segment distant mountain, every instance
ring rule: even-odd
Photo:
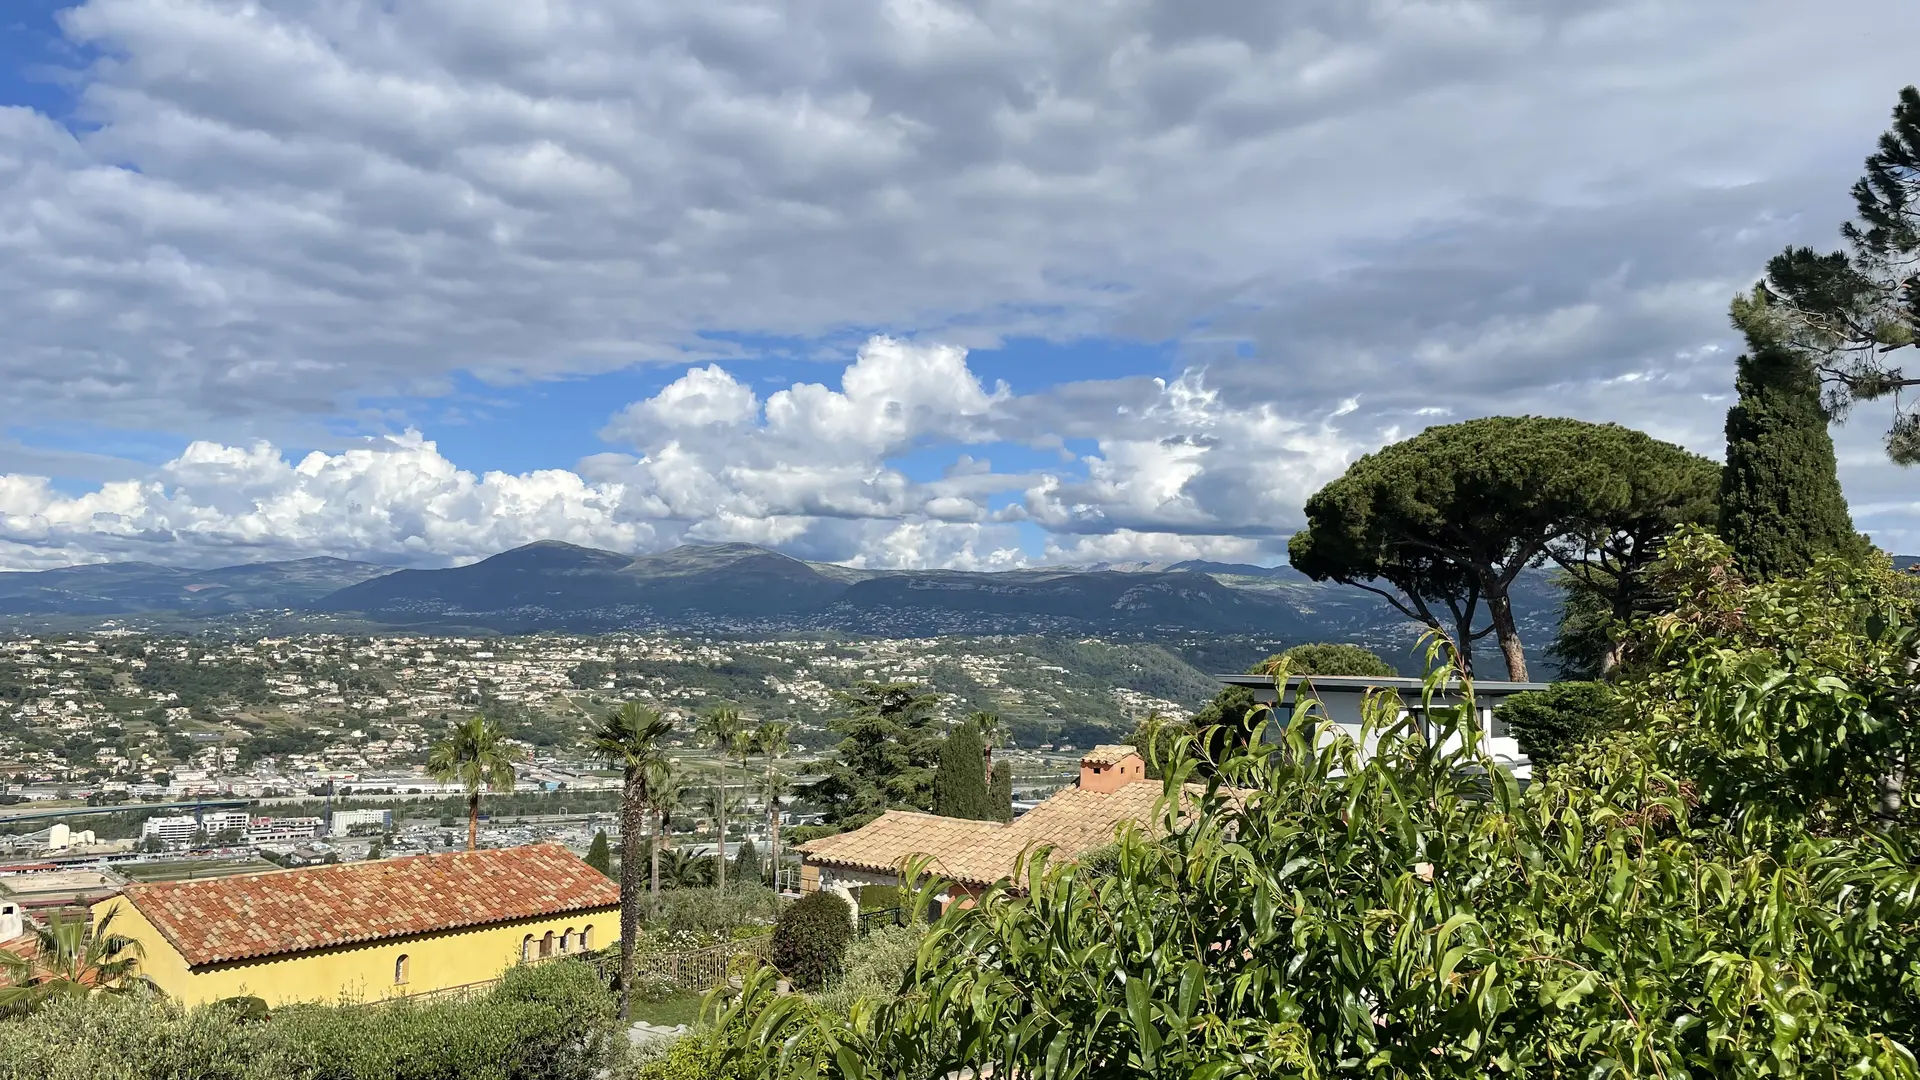
[[[807,562],[747,544],[689,545],[640,557],[549,541],[527,545],[460,568],[398,571],[331,558],[189,570],[133,562],[0,575],[0,615],[82,618],[171,612],[191,619],[265,610],[296,609],[295,621],[315,619],[413,629],[598,632],[622,629],[688,630],[731,633],[833,631],[864,635],[919,636],[947,633],[1179,634],[1246,635],[1276,642],[1352,639],[1395,654],[1410,649],[1419,629],[1379,597],[1358,588],[1312,581],[1291,568],[1195,560],[1031,569],[991,573],[938,570],[872,570]],[[1524,638],[1535,652],[1552,639],[1560,600],[1547,571],[1526,571],[1515,583],[1515,605]]]
[[[304,608],[335,591],[391,572],[391,568],[326,557],[259,563],[195,570],[137,562],[89,565],[34,572],[0,573],[0,615],[116,615],[170,612],[206,615],[264,609]]]
[[[752,545],[732,544],[679,547],[664,553],[637,557],[550,541],[526,545],[467,566],[449,569],[401,571],[345,588],[314,603],[315,610],[358,613],[382,621],[417,623],[453,620],[485,626],[525,628],[560,627],[601,628],[629,623],[656,623],[690,615],[724,618],[767,618],[820,610],[840,597],[848,583],[823,574],[811,564]]]
[[[1166,628],[1252,633],[1298,632],[1303,626],[1289,606],[1262,595],[1234,589],[1203,573],[1135,571],[1020,570],[995,573],[920,571],[877,577],[851,584],[825,615],[853,622],[882,622],[905,626],[934,622],[1014,620],[1026,625],[1034,620],[1129,626],[1137,629]]]

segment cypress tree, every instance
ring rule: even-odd
[[[991,820],[993,816],[989,803],[984,765],[984,744],[976,728],[970,722],[954,726],[943,742],[933,783],[933,811],[936,815],[977,820]]]
[[[1743,572],[1760,579],[1804,571],[1822,554],[1859,559],[1868,546],[1854,528],[1837,476],[1837,462],[1818,379],[1810,360],[1781,337],[1768,319],[1763,299],[1736,299],[1732,319],[1747,337],[1748,351],[1736,361],[1737,402],[1729,411],[1726,424],[1727,454],[1722,478],[1719,530],[1735,551]]]
[[[760,857],[751,839],[746,839],[742,843],[734,860],[739,883],[758,883],[761,878]]]
[[[1012,779],[1010,763],[1003,760],[994,764],[989,786],[988,797],[992,812],[991,819],[1004,823],[1012,820]]]
[[[612,872],[610,844],[605,830],[597,830],[585,858],[585,862],[609,878],[613,876]]]

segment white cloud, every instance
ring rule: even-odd
[[[70,127],[26,108],[0,108],[0,415],[206,439],[148,478],[107,456],[0,441],[8,562],[21,565],[142,552],[201,562],[220,552],[331,550],[407,560],[466,558],[541,534],[640,548],[688,537],[750,539],[832,558],[998,560],[1036,525],[1064,552],[1098,542],[1147,553],[1181,542],[1274,554],[1307,492],[1357,452],[1435,419],[1541,410],[1623,421],[1713,451],[1731,377],[1725,303],[1784,243],[1832,244],[1851,183],[1909,69],[1920,9],[1907,0],[1858,0],[1844,20],[1805,0],[1597,0],[1548,6],[1508,0],[1110,0],[397,0],[85,0],[60,16],[71,41],[92,51]],[[380,432],[405,427],[369,401],[445,393],[469,374],[497,382],[604,371],[641,362],[688,368],[668,389],[613,416],[604,435],[623,448],[558,471],[469,475],[416,439],[290,462],[277,451],[346,416]],[[1011,335],[1169,340],[1183,353],[1169,377],[985,386],[948,343],[991,344]],[[1910,477],[1873,456],[1870,409],[1841,431],[1848,491],[1883,542],[1920,548]],[[838,383],[757,390],[746,340],[789,339],[820,349],[879,327]],[[893,459],[932,446],[986,459],[994,442],[1065,451],[1069,439],[1096,443],[1082,459],[1005,471],[970,463],[913,480]],[[35,469],[101,485],[85,493],[29,479]]]
[[[619,413],[608,432],[632,440],[633,453],[597,455],[575,469],[474,475],[415,432],[332,454],[315,451],[295,462],[266,442],[237,447],[198,440],[145,480],[113,482],[73,496],[29,475],[0,475],[0,565],[26,567],[112,556],[193,564],[318,554],[424,563],[467,560],[542,538],[629,551],[659,549],[679,542],[745,541],[865,566],[1005,568],[1041,559],[1159,557],[1175,552],[1250,558],[1266,553],[1304,493],[1338,472],[1357,445],[1331,428],[1282,419],[1270,405],[1229,403],[1192,373],[1171,383],[1142,383],[1137,399],[1105,417],[1073,416],[1070,396],[985,391],[960,349],[875,337],[844,372],[839,390],[803,383],[770,394],[763,411],[733,375],[717,365],[698,367]],[[1096,450],[1072,468],[1001,472],[965,447],[1049,440],[1031,419],[1053,414],[1067,426],[1103,426]],[[953,454],[953,465],[928,480],[913,480],[888,459],[924,447]],[[1016,526],[1026,520],[1052,532],[1104,534],[1049,541],[1040,552],[1024,552]],[[1265,534],[1265,547],[1229,533]]]

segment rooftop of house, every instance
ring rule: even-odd
[[[797,847],[811,863],[881,874],[897,873],[913,857],[928,856],[932,873],[966,884],[986,885],[1013,875],[1023,854],[1041,846],[1049,847],[1053,857],[1069,858],[1114,841],[1116,826],[1125,821],[1151,826],[1163,785],[1142,779],[1107,788],[1087,786],[1063,789],[1011,823],[964,820],[908,811],[888,811],[861,829],[808,842]],[[1112,765],[1134,755],[1132,747],[1102,747],[1126,751],[1112,758]],[[1088,769],[1109,767],[1083,761],[1083,778]]]
[[[1087,752],[1081,759],[1081,765],[1109,766],[1116,764],[1125,758],[1137,754],[1135,746],[1122,744],[1101,744]]]
[[[1289,691],[1303,683],[1317,691],[1340,693],[1361,693],[1374,689],[1402,691],[1417,697],[1425,688],[1425,679],[1412,677],[1291,675],[1286,679]],[[1482,696],[1500,696],[1548,688],[1548,683],[1484,679],[1475,679],[1471,684],[1476,694]],[[1272,676],[1252,674],[1220,674],[1213,677],[1223,683],[1258,689],[1273,689],[1274,683]],[[1461,688],[1460,680],[1447,680],[1435,686],[1436,692],[1446,694],[1456,692]]]
[[[121,893],[192,966],[291,953],[514,920],[612,907],[619,903],[618,886],[559,844],[542,845],[425,855],[208,880],[131,885]]]

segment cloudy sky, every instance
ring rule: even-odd
[[[1853,182],[1913,64],[1920,5],[1900,0],[716,0],[5,0],[0,23],[0,569],[134,558],[199,566],[316,554],[439,566],[544,537],[637,552],[688,541],[751,540],[807,557],[877,565],[970,567],[1196,556],[1279,562],[1305,497],[1357,455],[1432,423],[1521,411],[1620,421],[1718,457],[1735,353],[1725,307],[1785,243],[1833,246]],[[1880,411],[1864,408],[1836,432],[1856,521],[1887,547],[1920,551],[1920,475],[1883,462]]]

